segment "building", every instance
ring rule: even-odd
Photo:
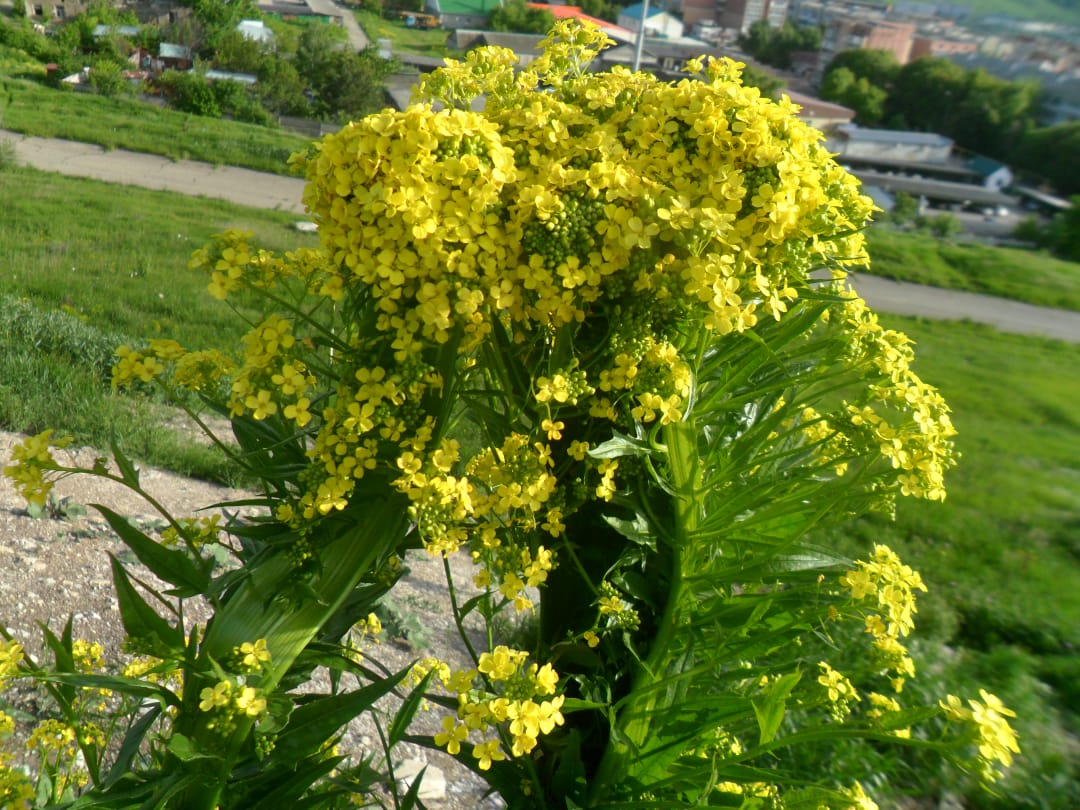
[[[644,24],[645,36],[650,37],[681,38],[685,27],[682,20],[667,12],[651,5],[646,11],[644,3],[637,3],[623,9],[618,16],[618,25],[636,34],[643,28],[642,18],[645,14]]]
[[[274,35],[272,30],[261,20],[242,20],[236,25],[236,30],[246,39],[257,42],[264,45],[272,46],[274,42]]]
[[[788,17],[789,0],[717,0],[716,22],[723,28],[745,33],[749,31],[750,26],[759,21],[766,21],[774,28],[781,28]]]
[[[885,50],[892,53],[899,64],[903,65],[910,61],[916,26],[911,23],[901,23],[884,20],[852,20],[835,17],[829,21],[823,34],[821,64],[827,64],[835,55],[848,50],[863,49]]]
[[[796,117],[814,127],[821,130],[829,130],[842,125],[851,124],[855,114],[854,110],[841,105],[791,90],[786,89],[782,91],[794,103],[800,107]]]
[[[717,0],[682,0],[681,11],[685,29],[694,32],[694,36],[704,40],[718,40],[720,36],[720,26],[716,23],[717,11]],[[709,32],[715,28],[715,34]]]
[[[953,139],[933,133],[892,130],[869,129],[849,124],[836,127],[828,141],[829,150],[838,155],[838,161],[848,157],[870,159],[882,158],[894,161],[932,163],[947,163],[954,144]]]
[[[501,6],[500,0],[427,0],[426,10],[439,17],[442,27],[452,30],[464,28],[469,29],[481,28],[485,26],[490,15],[495,9]]]
[[[967,54],[975,54],[978,50],[978,44],[974,41],[970,41],[921,36],[916,36],[913,40],[909,59],[913,61],[925,56],[948,58],[956,55]]]

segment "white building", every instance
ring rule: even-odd
[[[643,12],[646,16],[644,24],[646,36],[656,37],[677,38],[682,37],[684,28],[682,20],[662,10],[656,10],[650,5],[648,12],[644,12],[644,3],[638,3],[621,10],[617,22],[619,26],[636,33],[641,30]]]

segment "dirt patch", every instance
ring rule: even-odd
[[[148,529],[164,524],[161,515],[142,499],[124,487],[96,477],[80,475],[62,479],[53,490],[60,507],[35,518],[7,479],[0,480],[0,621],[35,656],[41,645],[40,623],[59,632],[71,615],[74,636],[103,644],[109,661],[120,661],[124,632],[114,598],[109,555],[117,556],[134,570],[139,567],[100,515],[89,504],[101,504]],[[419,554],[409,558],[410,575],[396,586],[392,596],[397,610],[421,631],[408,639],[386,639],[370,655],[394,672],[425,655],[436,654],[454,666],[465,667],[468,659],[449,614],[441,561]],[[497,798],[484,799],[485,783],[446,755],[412,746],[403,746],[395,755],[409,773],[428,766],[424,782],[427,806],[446,810],[494,808],[503,806]],[[175,517],[191,516],[203,508],[252,495],[143,466],[140,476],[141,485]],[[342,741],[342,751],[359,756],[376,748],[378,738],[372,718],[364,717],[350,725]],[[58,458],[63,464],[90,466],[99,453],[89,449],[59,451]],[[421,711],[414,729],[420,734],[440,731],[441,714]],[[12,448],[23,436],[0,432],[0,467],[8,465]],[[468,583],[472,574],[467,559],[454,560],[457,582]],[[196,622],[209,616],[196,605],[189,611]],[[311,688],[324,689],[329,683],[322,672]],[[381,707],[392,711],[393,703]]]

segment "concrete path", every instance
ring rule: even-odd
[[[361,51],[367,48],[370,42],[365,33],[357,21],[351,9],[339,5],[331,0],[307,0],[307,4],[313,11],[330,16],[336,16],[341,19],[348,35],[350,46],[357,51]]]
[[[853,276],[852,283],[857,292],[876,310],[897,314],[943,320],[967,320],[992,326],[1002,331],[1048,337],[1069,342],[1080,343],[1080,312],[1041,307],[997,297],[906,283],[860,273]]]
[[[120,150],[106,151],[97,146],[63,140],[31,137],[0,130],[0,139],[14,143],[17,159],[38,169],[196,196],[221,199],[247,206],[293,212],[300,216],[306,214],[300,201],[304,184],[303,180],[243,169],[216,166],[192,161],[179,161]],[[1042,336],[1080,344],[1080,313],[1033,306],[995,297],[902,283],[858,273],[853,280],[854,286],[873,308],[884,312],[949,320],[968,320],[993,326],[1003,331]]]
[[[301,179],[231,167],[219,166],[193,161],[176,161],[163,157],[121,150],[107,151],[100,146],[58,139],[30,137],[17,133],[0,130],[0,140],[14,143],[17,160],[40,170],[59,172],[63,174],[223,200],[251,207],[281,210],[304,215],[301,197],[305,183]]]

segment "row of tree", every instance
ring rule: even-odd
[[[1037,82],[1001,80],[982,70],[968,70],[944,58],[924,57],[901,66],[890,51],[857,49],[839,53],[826,68],[820,96],[852,108],[860,125],[934,132],[953,138],[960,147],[1004,161],[1012,166],[1042,176],[1052,181],[1061,193],[1080,193],[1080,121],[1042,129],[1036,122],[1040,109],[1041,88]]]
[[[192,72],[165,71],[156,81],[156,88],[178,109],[202,115],[226,115],[253,123],[272,124],[277,114],[342,121],[360,117],[382,106],[384,81],[395,66],[370,49],[358,53],[345,46],[342,28],[316,24],[300,27],[270,23],[276,35],[272,44],[248,38],[236,29],[240,20],[261,18],[252,0],[193,0],[191,14],[168,26],[143,25],[133,38],[119,35],[94,36],[95,26],[139,25],[134,15],[100,2],[46,35],[34,29],[29,20],[17,15],[12,20],[0,20],[0,43],[22,51],[40,64],[55,64],[54,81],[88,66],[93,87],[106,96],[135,91],[122,74],[131,68],[128,58],[138,47],[155,56],[162,41],[191,47],[199,69]],[[250,88],[235,82],[206,80],[205,67],[257,76],[257,83]]]

